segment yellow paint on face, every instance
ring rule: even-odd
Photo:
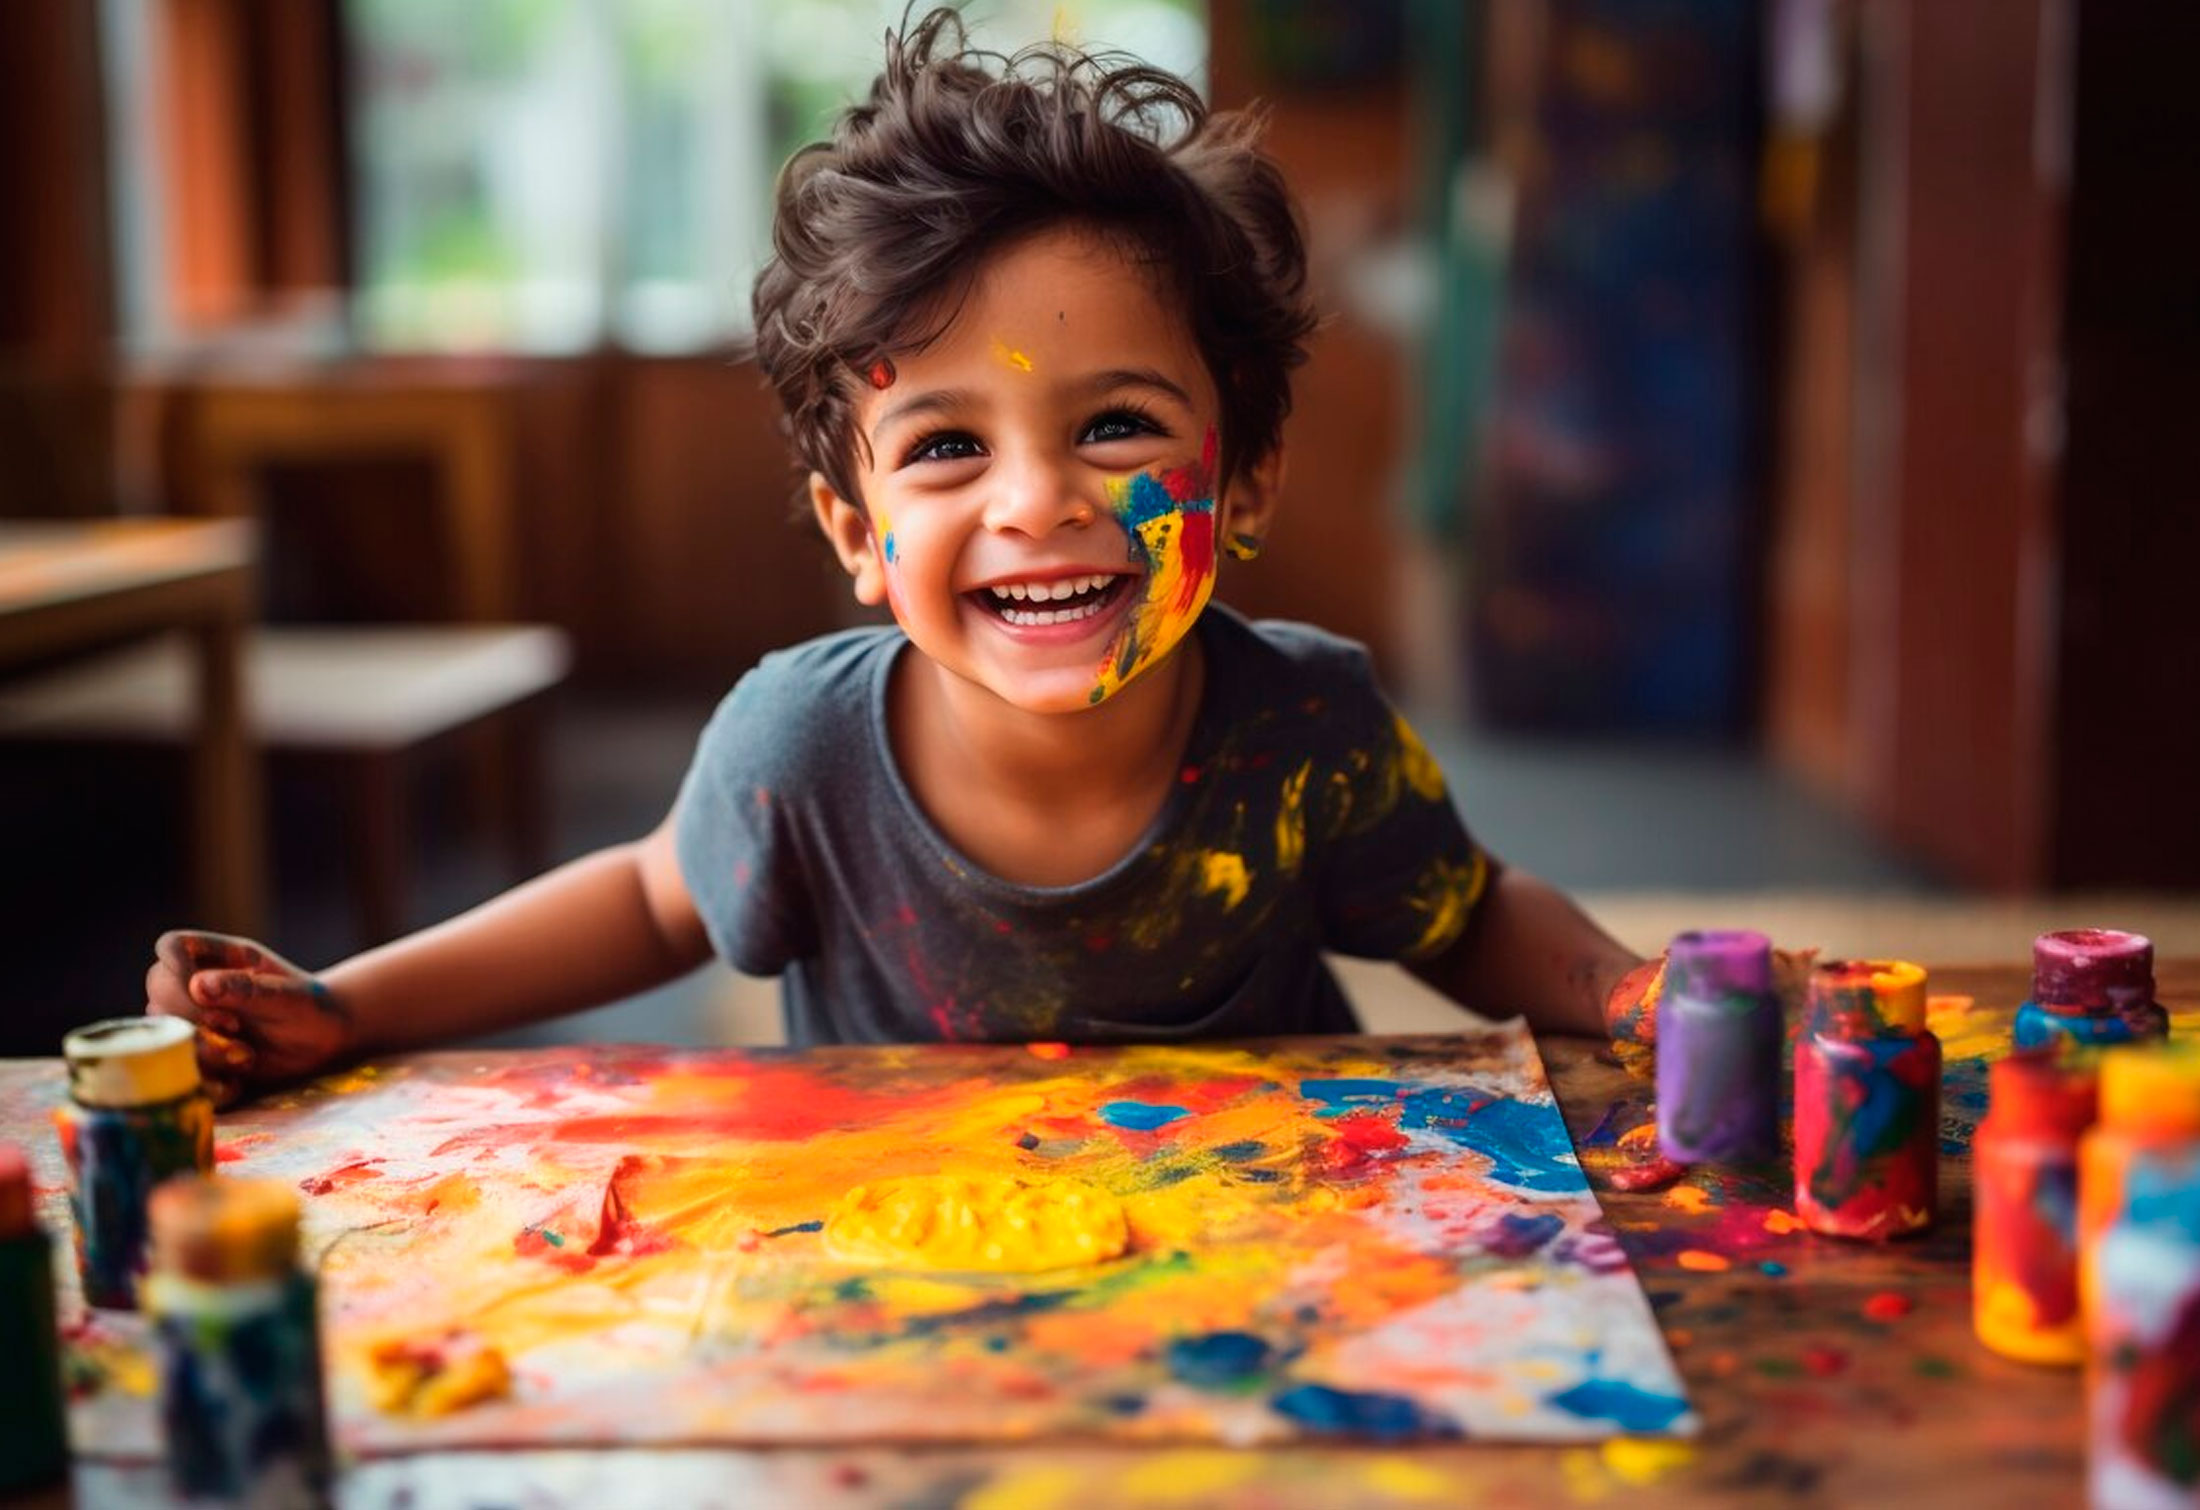
[[[1130,1242],[1123,1208],[1113,1195],[1078,1180],[1054,1180],[1041,1183],[953,1176],[909,1176],[855,1186],[844,1195],[824,1227],[827,1244],[836,1256],[856,1261],[952,1272],[1032,1272],[1104,1262],[1122,1256]]]
[[[1242,856],[1224,851],[1208,851],[1201,855],[1203,886],[1206,891],[1220,893],[1225,897],[1225,910],[1233,909],[1245,899],[1250,889],[1250,877]]]
[[[1128,658],[1114,652],[1100,670],[1094,702],[1112,695],[1172,650],[1181,640],[1213,594],[1213,572],[1208,569],[1188,584],[1185,554],[1181,547],[1183,523],[1181,515],[1171,514],[1142,522],[1134,530],[1152,567],[1143,600],[1133,611],[1133,625],[1128,637],[1133,648]]]
[[[1028,373],[1034,371],[1034,364],[1029,356],[996,338],[991,343],[992,354],[997,361],[1015,370]]]

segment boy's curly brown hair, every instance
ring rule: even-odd
[[[1261,118],[1248,112],[1211,112],[1183,79],[1131,59],[1046,44],[1006,56],[971,48],[958,13],[942,7],[886,38],[886,61],[866,100],[842,113],[831,136],[790,158],[777,183],[773,256],[756,279],[753,298],[756,358],[783,402],[797,456],[845,498],[860,502],[854,406],[866,373],[879,358],[923,347],[950,323],[984,258],[1014,240],[1060,224],[1086,225],[1130,248],[1180,306],[1220,395],[1222,477],[1275,449],[1290,402],[1289,376],[1316,321],[1306,298],[1305,253],[1294,207],[1279,170],[1257,150]]]

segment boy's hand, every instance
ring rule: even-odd
[[[1633,1074],[1646,1077],[1653,1072],[1658,1006],[1663,991],[1667,954],[1663,952],[1626,973],[1609,992],[1604,1003],[1604,1017],[1619,1063]]]
[[[156,961],[147,975],[147,1011],[182,1017],[196,1024],[199,1062],[208,1091],[217,1105],[227,1107],[258,1086],[295,1079],[329,1067],[353,1047],[353,1024],[338,1001],[319,980],[254,941],[214,933],[184,930],[165,933],[156,942]]]
[[[1646,1078],[1654,1073],[1658,1010],[1665,982],[1666,951],[1625,974],[1608,995],[1604,1005],[1605,1020],[1620,1064],[1632,1073]],[[1785,1021],[1791,1026],[1800,1021],[1809,975],[1819,953],[1817,946],[1796,950],[1772,950],[1772,984]]]

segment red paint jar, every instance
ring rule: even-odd
[[[1812,1230],[1834,1236],[1877,1241],[1920,1232],[1932,1225],[1937,1209],[1941,1048],[1925,1024],[1925,970],[1904,961],[1839,961],[1819,965],[1811,974],[1806,1029],[1795,1051],[1795,1189],[1797,1213]]]
[[[1983,1344],[2006,1356],[2034,1363],[2076,1365],[2083,1360],[2084,1343],[2077,1289],[2078,1142],[2097,1114],[2096,1069],[2044,1049],[2016,1053],[1989,1068],[1990,1110],[1978,1126],[1973,1145],[1973,1312],[1975,1329]]]

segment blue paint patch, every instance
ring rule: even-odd
[[[1214,1154],[1222,1159],[1234,1162],[1248,1160],[1259,1156],[1267,1151],[1266,1145],[1258,1141],[1240,1141],[1219,1146],[1213,1150]]]
[[[1152,1104],[1134,1101],[1114,1101],[1100,1107],[1100,1117],[1110,1125],[1135,1131],[1152,1131],[1189,1116],[1190,1112],[1182,1107]]]
[[[1687,1411],[1686,1402],[1672,1396],[1646,1391],[1624,1381],[1593,1378],[1560,1393],[1546,1397],[1546,1402],[1583,1419],[1609,1420],[1626,1432],[1662,1432]]]
[[[1302,1080],[1301,1095],[1328,1104],[1319,1116],[1334,1116],[1398,1104],[1400,1129],[1429,1132],[1489,1159],[1493,1181],[1539,1192],[1576,1192],[1588,1189],[1556,1107],[1526,1103],[1469,1088],[1417,1087],[1398,1082],[1372,1079]]]
[[[1237,1171],[1237,1178],[1254,1183],[1281,1183],[1285,1177],[1283,1173],[1275,1170],[1254,1168]]]
[[[768,1237],[775,1238],[795,1233],[816,1232],[823,1230],[824,1222],[820,1219],[790,1225],[768,1231],[764,1235]]]
[[[1242,1331],[1221,1331],[1173,1340],[1167,1347],[1166,1361],[1171,1374],[1182,1382],[1202,1389],[1226,1389],[1241,1386],[1260,1375],[1269,1363],[1273,1351],[1265,1339]]]
[[[1532,1216],[1508,1212],[1499,1220],[1494,1229],[1484,1235],[1482,1241],[1485,1250],[1496,1257],[1511,1259],[1524,1257],[1539,1250],[1565,1231],[1565,1219],[1554,1213],[1540,1213]]]
[[[1767,1276],[1776,1278],[1785,1277],[1789,1272],[1788,1267],[1782,1263],[1774,1260],[1765,1260],[1760,1263],[1759,1268]]]
[[[1271,1408],[1316,1434],[1357,1436],[1389,1440],[1417,1437],[1458,1437],[1464,1434],[1455,1422],[1408,1397],[1384,1393],[1344,1391],[1318,1384],[1301,1384],[1276,1395],[1270,1402]]]
[[[884,558],[889,565],[897,563],[898,553],[895,535],[890,532],[884,537],[883,544]]]
[[[1180,502],[1174,499],[1160,480],[1141,471],[1130,478],[1125,497],[1118,503],[1114,511],[1126,528],[1134,531],[1139,524],[1176,512],[1193,513],[1211,513],[1215,504],[1212,498]]]

